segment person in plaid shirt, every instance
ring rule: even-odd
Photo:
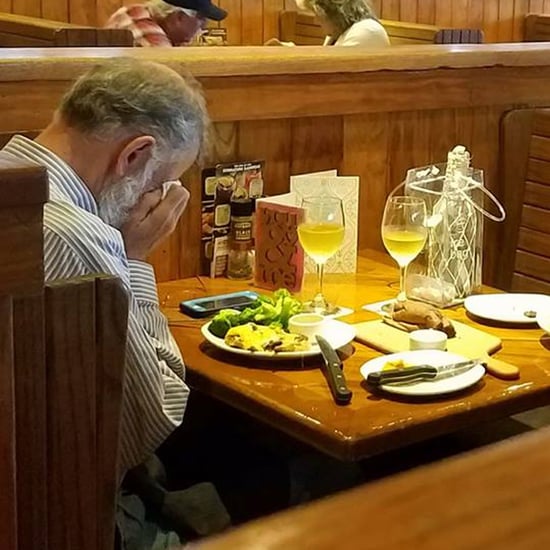
[[[227,12],[212,4],[211,0],[149,0],[143,4],[136,4],[122,7],[113,14],[106,24],[106,28],[129,29],[133,34],[135,46],[149,47],[172,46],[184,46],[190,44],[195,37],[205,26],[208,19],[218,21],[222,20],[227,16]]]

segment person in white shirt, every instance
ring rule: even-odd
[[[359,46],[373,48],[383,48],[390,45],[388,34],[377,18],[375,13],[368,0],[296,0],[299,8],[315,13],[327,35],[324,45],[345,46]]]

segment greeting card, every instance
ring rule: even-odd
[[[268,289],[275,289],[284,287],[293,292],[301,290],[304,270],[304,255],[303,250],[298,241],[297,227],[302,217],[303,212],[300,206],[295,193],[259,199],[256,202],[255,227],[255,282],[257,286]]]
[[[290,189],[296,200],[296,204],[301,204],[302,199],[313,196],[335,196],[342,200],[344,212],[345,231],[344,242],[342,246],[335,255],[328,260],[325,266],[325,273],[356,273],[357,263],[358,219],[359,189],[360,180],[357,176],[347,177],[337,176],[336,170],[322,172],[291,176]],[[309,273],[315,272],[315,263],[306,255],[305,262],[305,271]]]

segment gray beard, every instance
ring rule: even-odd
[[[98,209],[99,217],[107,224],[119,229],[124,225],[128,218],[130,213],[146,190],[151,180],[153,173],[156,168],[156,163],[150,162],[151,166],[146,166],[142,174],[134,176],[125,176],[117,180],[111,180],[101,194],[98,201]]]

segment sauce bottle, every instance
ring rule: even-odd
[[[231,202],[231,215],[228,264],[227,269],[227,277],[231,279],[247,279],[251,278],[253,274],[254,246],[252,230],[253,201],[249,198],[234,198]]]

